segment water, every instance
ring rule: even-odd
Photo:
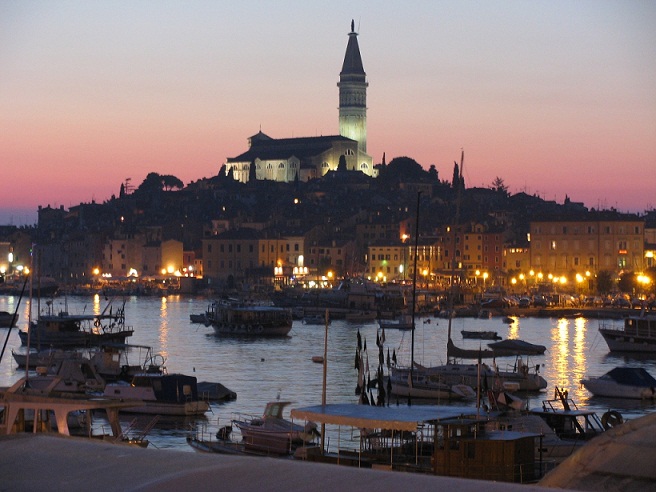
[[[324,327],[295,321],[289,337],[274,339],[253,339],[217,337],[211,327],[190,323],[189,315],[205,312],[209,303],[207,299],[170,296],[161,298],[131,297],[125,300],[126,323],[136,331],[128,340],[131,344],[147,345],[166,358],[166,367],[169,373],[179,372],[196,376],[199,381],[219,382],[237,393],[237,400],[213,405],[205,417],[182,418],[172,417],[162,418],[147,435],[153,447],[191,451],[184,439],[199,430],[208,438],[237,413],[261,415],[266,403],[277,398],[294,402],[293,407],[321,404],[322,394],[323,366],[312,362],[311,358],[324,352]],[[548,383],[547,391],[528,396],[529,407],[539,407],[545,399],[552,398],[555,385],[566,390],[580,408],[590,408],[601,414],[610,408],[619,410],[625,418],[634,418],[656,410],[654,402],[610,400],[593,397],[579,383],[584,376],[599,376],[616,366],[628,365],[642,367],[656,376],[656,357],[644,359],[610,355],[606,344],[598,332],[599,320],[573,319],[517,318],[511,325],[502,322],[501,318],[481,319],[464,318],[452,320],[452,337],[456,345],[465,348],[486,347],[487,341],[461,339],[460,330],[495,330],[503,338],[518,338],[548,347],[545,355],[530,358],[529,364],[540,364],[540,372]],[[357,378],[354,362],[358,328],[366,343],[372,377],[378,364],[378,351],[376,345],[377,323],[357,324],[335,319],[328,329],[328,364],[326,398],[327,403],[356,402],[355,389]],[[446,358],[447,320],[421,316],[417,320],[415,338],[415,360],[425,365],[442,364]],[[66,310],[71,313],[100,312],[108,303],[103,296],[55,298],[54,311]],[[23,375],[11,356],[11,349],[20,349],[20,341],[15,327],[11,332],[0,368],[0,386],[10,385]],[[410,362],[411,335],[408,331],[386,330],[385,355],[395,349],[399,363]],[[2,296],[0,300],[0,310],[14,311],[18,298]],[[24,328],[28,320],[29,300],[20,305],[19,328]],[[514,358],[501,358],[496,361],[500,369],[514,365]],[[144,428],[152,417],[138,417],[137,428]],[[126,427],[135,416],[125,416],[123,422]],[[0,335],[3,344],[8,330],[2,328]],[[115,299],[113,305],[118,307],[124,299]]]

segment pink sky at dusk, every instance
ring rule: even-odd
[[[364,66],[368,79],[368,151],[377,163],[399,156],[411,156],[426,168],[435,163],[441,179],[451,180],[453,164],[464,147],[466,186],[489,186],[499,175],[513,193],[523,191],[562,203],[566,195],[591,207],[640,213],[656,205],[656,3],[647,1],[542,1],[330,2],[294,2],[19,1],[1,0],[0,5],[0,224],[35,223],[37,206],[68,206],[109,199],[128,177],[137,187],[149,172],[175,175],[185,183],[216,175],[226,159],[246,151],[248,137],[261,130],[275,138],[338,134],[338,80],[352,17],[355,21]]]

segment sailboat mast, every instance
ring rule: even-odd
[[[417,198],[416,214],[415,229],[414,259],[413,264],[413,281],[412,302],[411,315],[412,323],[411,352],[410,381],[411,385],[413,380],[414,358],[415,326],[416,300],[417,267],[418,246],[419,228],[419,211],[421,190],[417,192]],[[409,404],[410,402],[410,396],[409,398]]]
[[[456,253],[456,246],[457,228],[460,218],[460,207],[463,183],[462,174],[464,163],[464,149],[461,149],[461,155],[460,166],[457,178],[456,189],[456,207],[454,224],[452,227],[453,249],[451,278],[451,288],[448,317],[448,341],[451,342],[451,335],[453,311],[454,306],[455,286],[454,282],[455,278],[455,272],[457,264]],[[447,348],[447,362],[449,357]]]

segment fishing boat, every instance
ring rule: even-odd
[[[290,309],[263,305],[243,305],[238,303],[224,302],[214,302],[208,317],[216,333],[220,335],[254,336],[258,337],[267,336],[287,336],[292,328],[292,313]]]
[[[28,337],[30,346],[38,349],[56,347],[75,347],[96,346],[109,343],[125,343],[126,338],[132,336],[134,329],[125,325],[125,319],[124,306],[113,312],[110,305],[98,314],[71,314],[65,311],[54,313],[50,302],[48,312],[39,316],[36,322],[31,322],[27,330],[19,330],[19,337],[23,345],[28,345]]]
[[[209,409],[209,402],[199,399],[196,377],[181,374],[144,373],[134,376],[131,382],[120,381],[107,384],[104,389],[103,396],[107,398],[141,400],[142,404],[126,407],[124,411],[134,413],[187,416],[192,415],[204,415]]]
[[[283,418],[283,409],[292,403],[288,401],[275,401],[267,403],[262,417],[233,419],[231,423],[239,429],[246,449],[280,455],[292,454],[298,446],[311,444],[318,435],[316,424],[309,422],[305,425],[300,425]]]
[[[656,315],[641,313],[640,315],[626,317],[621,327],[606,325],[601,325],[598,330],[606,342],[611,352],[656,353]]]
[[[599,377],[589,377],[581,380],[582,385],[595,396],[606,397],[629,399],[656,399],[656,379],[643,368],[629,367],[617,367]]]

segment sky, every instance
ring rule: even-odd
[[[511,193],[524,192],[561,203],[568,197],[589,207],[641,213],[656,206],[656,2],[648,0],[420,1],[241,1],[56,1],[0,0],[0,224],[34,224],[38,206],[68,207],[93,201],[101,203],[118,194],[122,182],[138,186],[150,172],[174,175],[186,183],[217,175],[225,160],[247,150],[247,138],[260,130],[274,138],[338,135],[338,79],[353,18],[367,79],[367,150],[376,163],[401,156],[411,157],[427,169],[434,164],[442,180],[450,180],[462,148],[465,154],[464,176],[467,186],[489,187],[500,176]]]

